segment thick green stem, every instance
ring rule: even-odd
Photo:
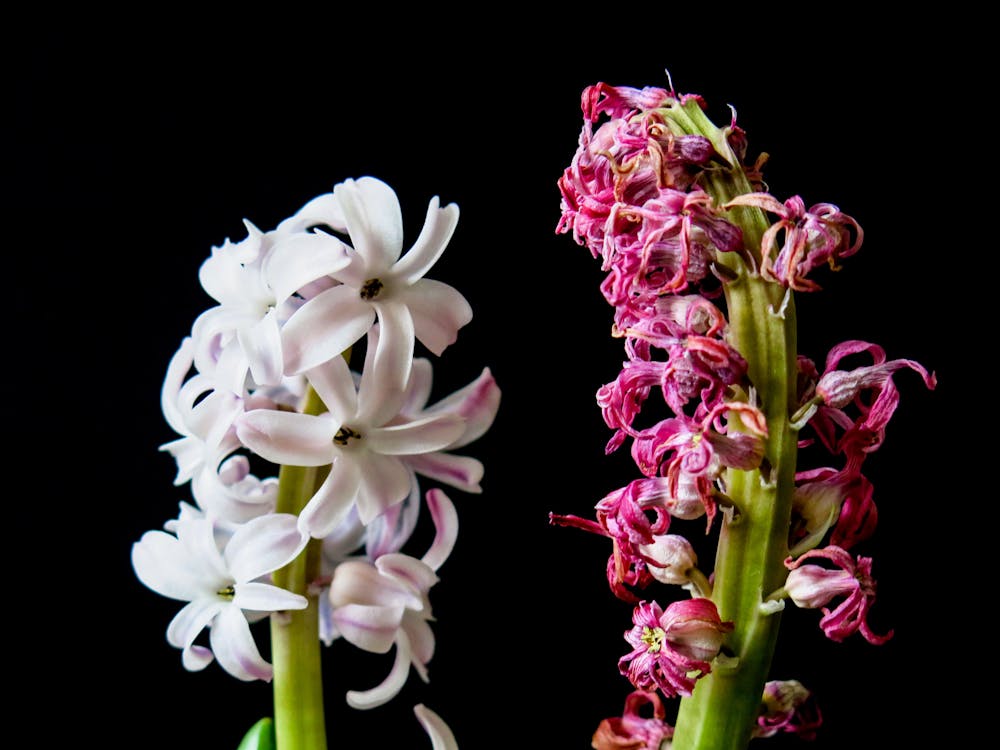
[[[784,584],[786,573],[783,562],[788,553],[787,542],[794,482],[797,439],[787,417],[794,406],[796,375],[796,332],[794,303],[781,286],[764,280],[733,255],[719,260],[739,277],[725,285],[730,327],[730,343],[745,357],[759,408],[766,414],[769,433],[760,470],[727,472],[725,489],[736,505],[724,514],[717,553],[712,597],[723,620],[734,621],[735,629],[726,640],[725,649],[736,660],[717,663],[711,674],[698,681],[692,696],[682,700],[673,741],[674,750],[744,750],[749,743],[776,644],[780,615],[761,612],[760,604],[767,595]],[[708,173],[704,186],[719,206],[751,189],[743,171],[735,162],[723,136],[694,103],[672,109],[672,121],[679,131],[708,136],[731,165]],[[759,209],[735,208],[728,218],[742,228],[745,246],[759,266],[760,239],[769,224]]]
[[[321,540],[313,539],[294,561],[274,574],[274,584],[308,598],[308,608],[279,614],[271,617],[271,633],[275,726],[278,750],[327,750],[326,740],[320,654],[318,596],[310,591],[309,584],[320,576]],[[323,467],[281,466],[276,512],[298,514],[312,496],[325,471]],[[320,414],[324,409],[321,401],[311,388],[307,392],[302,411],[309,414]]]

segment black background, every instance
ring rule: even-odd
[[[596,19],[586,31],[536,26],[499,15],[457,33],[414,28],[404,36],[388,34],[376,13],[362,22],[262,18],[209,26],[201,18],[158,18],[117,31],[95,18],[26,28],[10,64],[8,241],[12,244],[16,355],[6,360],[16,444],[13,465],[26,480],[12,496],[8,571],[19,594],[8,611],[20,720],[42,743],[64,733],[93,735],[99,746],[234,748],[247,727],[270,710],[268,685],[238,683],[216,667],[188,675],[163,634],[178,605],[145,589],[130,571],[130,544],[174,514],[187,489],[172,487],[174,463],[156,447],[174,437],[159,413],[159,390],[167,362],[196,315],[212,303],[197,284],[197,269],[214,244],[243,237],[243,217],[267,229],[340,180],[370,174],[389,182],[400,197],[411,241],[432,194],[461,205],[461,223],[432,276],[460,288],[476,316],[436,365],[436,395],[444,395],[490,366],[504,394],[494,429],[468,450],[487,465],[481,497],[453,492],[463,528],[433,596],[438,644],[428,686],[412,674],[406,690],[389,705],[363,714],[346,708],[343,693],[380,682],[391,661],[337,643],[325,654],[330,747],[429,747],[409,709],[422,701],[449,720],[462,747],[585,747],[600,718],[619,713],[629,686],[616,669],[632,610],[609,594],[605,581],[606,541],[547,523],[549,511],[586,515],[600,497],[634,477],[627,455],[604,457],[605,430],[593,393],[617,373],[622,350],[608,335],[611,316],[598,291],[601,274],[587,251],[553,232],[559,217],[558,178],[577,147],[580,90],[591,82],[664,86],[667,66],[679,91],[703,94],[717,123],[735,106],[752,148],[773,155],[764,173],[775,196],[836,203],[865,226],[865,247],[836,274],[821,275],[824,292],[799,299],[800,351],[821,362],[830,346],[849,337],[870,340],[936,370],[941,384],[932,394],[908,371],[896,377],[903,398],[883,449],[866,464],[882,517],[875,538],[865,545],[881,588],[871,621],[878,632],[895,627],[896,639],[877,648],[856,637],[839,646],[822,637],[816,612],[787,612],[773,676],[799,679],[816,691],[827,721],[813,748],[876,747],[946,736],[971,719],[953,702],[979,647],[970,600],[960,593],[969,508],[981,500],[955,473],[976,471],[966,430],[976,408],[967,393],[970,354],[958,337],[983,325],[961,296],[976,283],[964,256],[982,228],[968,215],[968,166],[977,149],[957,134],[956,116],[976,103],[965,91],[977,65],[939,52],[943,28],[924,21],[907,35],[856,20],[824,26],[717,23],[629,22]]]

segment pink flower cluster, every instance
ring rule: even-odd
[[[560,179],[561,215],[556,232],[569,234],[601,262],[603,295],[614,310],[613,335],[624,340],[625,359],[617,376],[598,390],[597,403],[612,434],[605,449],[610,454],[630,441],[630,452],[641,477],[608,494],[595,505],[595,518],[551,514],[551,523],[583,529],[612,540],[606,575],[614,595],[633,604],[633,628],[624,634],[632,649],[618,664],[635,688],[622,717],[604,720],[594,738],[594,747],[657,748],[672,735],[657,695],[690,695],[697,680],[709,673],[734,623],[723,621],[711,599],[712,582],[698,570],[694,550],[683,537],[670,533],[671,521],[704,518],[709,532],[720,506],[734,503],[726,494],[726,472],[760,469],[769,433],[768,420],[785,419],[802,434],[798,446],[817,445],[835,456],[837,465],[801,470],[796,475],[786,585],[770,598],[788,598],[799,607],[822,608],[821,629],[836,642],[858,632],[871,643],[882,643],[893,634],[876,635],[866,621],[877,592],[870,559],[847,551],[871,536],[878,521],[872,486],[860,470],[865,459],[883,443],[886,427],[900,400],[892,377],[901,369],[913,369],[932,390],[936,377],[911,359],[888,360],[880,346],[851,340],[832,348],[822,373],[807,357],[798,357],[797,401],[792,414],[765,414],[758,405],[744,354],[736,350],[721,299],[736,278],[775,286],[788,304],[792,293],[819,290],[811,275],[824,265],[831,268],[860,249],[864,232],[855,220],[830,203],[808,204],[798,195],[781,202],[763,190],[762,159],[746,164],[747,136],[735,123],[697,135],[692,112],[705,108],[702,98],[657,88],[634,89],[598,83],[582,94],[583,125],[575,157]],[[795,682],[766,685],[764,707],[755,737],[787,731],[810,737],[821,720],[817,709],[800,710],[810,693]],[[636,593],[657,581],[681,585],[693,598],[663,606]],[[777,218],[751,242],[733,217],[749,210]],[[721,205],[714,197],[719,173],[731,174],[739,166],[746,181],[733,182]],[[867,355],[871,363],[844,370],[843,359]],[[638,708],[652,703],[654,717],[641,718]],[[826,559],[837,571],[811,563]]]

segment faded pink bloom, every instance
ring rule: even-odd
[[[828,467],[797,473],[793,509],[800,522],[797,528],[794,524],[790,543],[793,547],[802,544],[812,547],[818,545],[827,531],[833,528],[830,541],[833,545],[848,549],[871,536],[877,524],[878,513],[873,498],[873,485],[859,470],[860,460],[850,461],[844,470],[838,471]]]
[[[859,556],[856,560],[842,548],[832,545],[820,550],[810,550],[794,560],[789,558],[784,562],[790,571],[784,587],[787,594],[799,608],[821,608],[823,613],[820,626],[828,637],[838,643],[859,630],[866,640],[875,645],[880,645],[892,638],[893,630],[882,636],[872,633],[867,622],[868,613],[875,600],[876,584],[871,575],[872,559]],[[811,564],[802,565],[807,558],[826,558],[838,566],[841,570],[832,570]],[[845,596],[844,600],[832,611],[825,606],[837,596]]]
[[[665,743],[673,736],[674,728],[665,721],[666,713],[659,695],[655,692],[635,690],[626,699],[622,717],[610,717],[601,722],[592,738],[592,747],[596,750],[662,750]],[[647,706],[652,706],[652,716],[644,716],[639,712]]]
[[[753,738],[762,738],[771,737],[781,732],[796,734],[801,740],[815,740],[816,732],[822,724],[822,715],[812,698],[812,693],[796,680],[776,680],[767,682],[764,687],[762,703],[762,712],[753,731]]]
[[[646,87],[641,90],[629,87],[612,86],[603,82],[584,88],[581,99],[581,107],[585,119],[591,122],[596,122],[602,113],[606,113],[612,118],[619,118],[629,115],[632,111],[654,109],[672,103],[675,97],[673,93],[661,88],[653,87]]]
[[[656,602],[640,602],[633,612],[634,627],[625,633],[625,638],[633,647],[633,651],[619,659],[619,670],[640,690],[660,689],[665,696],[690,695],[697,679],[711,672],[711,662],[718,654],[725,635],[733,629],[733,622],[721,622],[714,602],[704,598],[695,598],[671,603],[664,612]]]
[[[884,350],[878,345],[856,340],[850,340],[837,345],[828,354],[825,370],[819,379],[815,389],[816,394],[822,398],[825,405],[832,408],[842,408],[855,401],[862,391],[873,390],[877,392],[881,391],[890,379],[893,373],[900,369],[909,368],[919,373],[929,389],[933,390],[936,386],[936,376],[914,360],[902,359],[887,361]],[[872,365],[845,371],[835,369],[843,358],[861,352],[869,352],[874,360]]]
[[[761,243],[761,274],[764,278],[778,282],[795,291],[816,291],[820,286],[806,278],[814,268],[825,263],[836,269],[836,260],[855,254],[862,244],[863,231],[856,221],[842,212],[834,205],[826,203],[815,204],[807,211],[801,197],[795,196],[781,203],[768,193],[750,193],[738,197],[728,203],[726,207],[741,206],[753,206],[781,217],[763,235]],[[783,243],[777,251],[778,235],[783,232]]]

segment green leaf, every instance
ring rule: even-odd
[[[273,719],[266,717],[258,721],[247,733],[236,750],[276,750],[276,739]]]

